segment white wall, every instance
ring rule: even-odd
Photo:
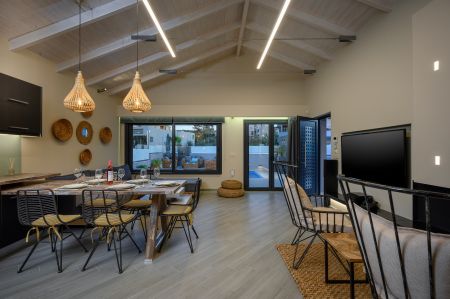
[[[412,16],[430,1],[424,0],[399,1],[390,14],[381,14],[370,21],[358,34],[358,40],[354,43],[345,47],[339,51],[334,60],[319,66],[317,74],[306,82],[306,95],[311,116],[320,115],[331,111],[332,118],[332,136],[339,139],[342,133],[350,131],[369,129],[413,123],[413,85]],[[403,216],[412,217],[412,206],[410,201],[401,201],[397,210]],[[376,198],[383,209],[388,209],[388,202],[384,196]],[[333,158],[340,159],[340,142],[338,152],[333,154]]]
[[[446,187],[450,187],[450,120],[449,116],[450,108],[450,12],[450,0],[434,0],[413,16],[413,74],[414,82],[412,146],[413,163],[412,168],[413,178],[419,182]],[[433,63],[436,59],[440,61],[440,71],[433,72]],[[441,166],[434,166],[434,155],[441,155]]]
[[[93,89],[88,90],[94,99],[97,107],[92,117],[87,120],[93,125],[94,135],[90,144],[85,146],[80,144],[77,140],[75,134],[76,127],[81,120],[85,120],[79,113],[75,113],[63,107],[63,100],[74,84],[74,74],[57,74],[54,64],[28,51],[23,51],[16,53],[9,51],[7,41],[0,39],[0,72],[43,87],[43,128],[42,137],[21,137],[21,156],[22,172],[56,172],[67,173],[80,166],[79,159],[79,153],[86,148],[90,149],[93,155],[93,161],[86,167],[91,168],[106,166],[107,160],[111,159],[116,163],[117,153],[117,133],[118,129],[116,112],[117,98],[99,94]],[[52,136],[51,129],[53,122],[61,118],[66,118],[71,121],[74,131],[73,137],[67,143],[60,143]],[[100,129],[105,126],[111,127],[113,134],[113,141],[108,145],[103,145],[99,140],[98,134]]]

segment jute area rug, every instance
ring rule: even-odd
[[[324,268],[324,246],[321,242],[312,245],[304,260],[298,269],[293,269],[292,265],[295,252],[295,245],[285,244],[278,244],[276,247],[305,299],[311,298],[318,299],[330,298],[334,299],[341,298],[350,298],[350,288],[349,284],[329,284],[325,283]],[[348,275],[334,256],[329,251],[329,279],[349,279]],[[372,298],[369,284],[355,284],[355,298]],[[355,264],[355,279],[364,279],[363,267],[362,264]],[[302,252],[307,245],[299,244],[299,252]]]

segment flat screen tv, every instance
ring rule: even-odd
[[[346,176],[360,179],[371,182],[398,187],[409,187],[409,169],[408,146],[406,134],[406,128],[398,129],[357,132],[343,134],[341,140],[342,164],[342,173]]]

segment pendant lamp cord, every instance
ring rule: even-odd
[[[78,71],[81,71],[81,1],[83,0],[78,0],[79,10],[79,17],[78,34],[78,51],[79,56]]]
[[[139,61],[139,0],[136,0],[136,36],[137,34],[136,41],[136,72],[138,71]]]

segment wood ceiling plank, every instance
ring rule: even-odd
[[[231,42],[221,46],[207,51],[202,54],[189,59],[174,65],[167,67],[167,69],[172,69],[179,70],[187,67],[196,63],[200,62],[229,50],[237,46],[237,42]],[[150,74],[141,77],[141,82],[143,83],[150,82],[159,78],[163,76],[168,76],[167,74],[157,71]],[[109,93],[110,95],[114,95],[124,91],[132,87],[131,86],[132,82],[120,85],[110,90]]]
[[[62,20],[12,39],[9,42],[10,50],[18,50],[30,47],[34,45],[77,28],[79,24],[79,18],[78,14]],[[81,22],[83,26],[100,20],[117,13],[136,4],[136,0],[115,0],[108,3],[91,9],[82,13],[81,16]]]
[[[241,49],[244,35],[245,30],[247,21],[248,12],[249,10],[250,0],[245,0],[245,4],[244,2],[242,17],[240,30],[238,40],[237,47],[236,56],[240,56]]]
[[[161,25],[166,32],[174,28],[178,27],[220,11],[243,1],[244,0],[222,0],[217,3],[184,15],[172,19],[162,23]],[[130,46],[136,42],[131,40],[130,36],[118,39],[113,42],[83,54],[81,58],[83,62],[91,61]],[[57,65],[57,71],[60,72],[67,70],[74,67],[78,64],[78,57],[63,62]],[[152,27],[140,32],[141,35],[155,35],[159,33],[156,27]]]

